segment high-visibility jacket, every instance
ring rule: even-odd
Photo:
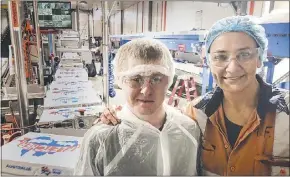
[[[199,168],[202,175],[238,175],[242,176],[251,175],[289,175],[289,123],[289,91],[284,91],[274,88],[270,85],[266,84],[258,75],[257,79],[260,85],[260,90],[258,104],[257,108],[248,121],[243,127],[233,148],[231,147],[228,140],[225,125],[225,118],[222,106],[223,94],[222,90],[217,87],[213,92],[209,93],[204,96],[192,101],[187,107],[186,114],[197,122],[201,130],[201,135],[199,152],[201,160]]]

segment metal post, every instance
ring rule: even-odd
[[[269,13],[272,13],[270,12],[274,9],[275,1],[270,1]]]
[[[80,46],[81,40],[80,25],[80,14],[79,5],[79,1],[77,1],[77,6],[76,4],[77,10],[77,29],[79,37],[79,43],[78,47],[81,48],[81,44]]]
[[[51,39],[51,44],[52,46],[51,45],[52,52],[55,57],[56,53],[55,42],[55,34],[51,34],[52,38]]]
[[[22,50],[22,46],[21,25],[20,16],[19,1],[8,1],[9,22],[10,28],[11,38],[11,42],[13,46],[14,55],[16,72],[15,71],[15,76],[16,86],[18,94],[18,99],[19,109],[20,121],[21,127],[25,127],[29,125],[28,103],[27,86],[26,77],[25,79],[24,62],[24,58],[21,48]],[[21,131],[23,135],[29,131],[27,129],[22,129]]]
[[[103,82],[104,84],[103,97],[104,102],[108,108],[109,104],[109,84],[108,65],[108,22],[107,17],[108,3],[107,1],[103,1],[101,2],[102,6],[102,30],[103,28],[102,34],[103,38],[102,36],[103,60]]]
[[[240,4],[240,13],[242,14],[239,14],[243,16],[247,15],[247,1],[241,1]]]
[[[38,19],[38,8],[37,4],[38,5],[36,0],[34,0],[33,3],[33,8],[35,23],[36,36],[37,40],[38,61],[39,69],[39,73],[40,85],[43,86],[44,86],[44,81],[43,70],[43,66],[42,49],[40,39],[40,33]]]
[[[110,17],[113,10],[114,10],[115,6],[117,3],[117,1],[114,1],[110,11],[109,12],[107,19],[108,21]]]
[[[92,26],[91,18],[91,14],[92,13],[88,12],[88,41],[90,45],[91,39],[90,41],[90,37],[93,37],[91,36],[92,28],[91,30]]]
[[[55,55],[54,51],[55,53],[54,46],[54,38],[53,40],[54,36],[53,34],[48,34],[48,41],[49,55],[49,56],[53,57],[51,56]],[[54,67],[54,60],[55,59],[51,58],[51,62],[52,70],[53,74],[55,72],[54,69],[53,65]]]

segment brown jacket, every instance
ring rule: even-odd
[[[201,129],[202,135],[200,151],[201,158],[200,171],[203,175],[264,175],[289,175],[289,93],[276,89],[272,89],[272,87],[263,82],[261,78],[257,76],[260,86],[259,105],[252,115],[247,124],[243,127],[233,148],[230,145],[227,136],[225,125],[224,115],[221,102],[223,97],[222,89],[218,88],[213,92],[207,94],[197,101],[195,100],[187,106],[186,114],[197,121]]]

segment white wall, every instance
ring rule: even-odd
[[[160,1],[153,1],[152,14],[152,31],[155,32],[162,31],[162,20],[163,10],[162,12],[163,8],[163,3]]]
[[[148,32],[149,31],[148,28],[149,28],[148,24],[149,18],[148,19],[149,9],[149,3],[150,2],[146,1],[144,3],[144,11],[143,16],[144,14],[143,19],[143,29],[144,27],[143,32]]]
[[[148,23],[149,17],[148,19],[149,9],[149,4],[148,0],[143,2],[137,2],[133,5],[126,9],[124,9],[123,34],[132,34],[137,33],[148,32]],[[110,23],[110,33],[113,34],[121,34],[121,12],[119,11],[111,16]],[[162,24],[158,23],[158,30],[161,29],[161,25]],[[160,13],[160,17],[158,17],[161,21],[161,15]]]
[[[207,29],[211,27],[213,23],[222,18],[235,15],[235,13],[232,7],[229,3],[220,3],[195,1],[167,1],[166,14],[166,21],[164,15],[164,11],[162,7],[163,1],[153,1],[152,18],[152,31],[163,31],[164,28],[167,31],[182,31],[191,30],[194,28],[198,28]],[[123,34],[127,34],[142,33],[142,2],[140,2],[124,10],[124,19],[123,26],[124,24]],[[266,10],[267,6],[265,1],[254,1],[254,6],[253,15],[258,17],[262,16],[264,11]],[[143,17],[143,32],[148,32],[148,24],[149,2],[144,0]],[[289,9],[289,1],[275,1],[274,10],[279,9]],[[121,29],[120,20],[114,20],[114,22],[111,21],[113,27],[112,34],[120,34]],[[248,2],[248,14],[250,11],[250,2]],[[119,15],[120,17],[120,11],[114,16]],[[164,23],[167,25],[164,27]]]
[[[142,33],[142,21],[143,13],[142,10],[143,12],[142,4],[143,6],[142,2],[138,2],[137,7],[137,33]]]
[[[186,1],[182,2],[176,1],[167,1],[167,6],[166,31],[179,31],[190,30],[194,28],[198,28],[207,29],[211,27],[215,21],[225,17],[235,15],[234,11],[230,4],[226,3],[199,2]]]
[[[102,11],[103,10],[99,9],[95,11],[95,14],[93,14],[93,23],[94,23],[93,27],[94,33],[93,32],[94,36],[102,36]]]
[[[166,14],[166,23],[164,16],[164,9],[163,7],[164,1],[153,1],[152,14],[153,14],[152,21],[152,32],[161,31],[164,29],[167,31],[181,31],[190,30],[194,28],[202,28],[207,29],[216,21],[224,17],[234,15],[234,12],[232,8],[229,3],[222,4],[206,2],[180,1],[167,1]],[[142,33],[142,2],[140,2],[124,10],[123,34],[127,34]],[[145,0],[143,11],[143,32],[148,32],[148,24],[149,2]],[[112,23],[117,23],[115,19],[111,19],[111,34],[118,34],[116,28],[117,24]],[[164,23],[167,25],[164,28]],[[116,13],[120,15],[120,12]]]
[[[287,10],[285,9],[289,10],[289,1],[275,1],[274,6],[274,10],[283,9],[284,9]]]
[[[128,9],[124,10],[124,14],[123,29],[123,33],[126,34],[133,34],[137,33],[137,4],[130,6]]]
[[[264,6],[264,2],[262,1],[254,1],[254,10],[252,15],[254,16],[261,17],[263,14]],[[250,12],[250,2],[248,2],[248,15]]]

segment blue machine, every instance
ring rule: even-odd
[[[268,61],[264,62],[264,66],[267,67],[266,82],[273,84],[273,78],[274,74],[275,66],[278,60],[285,59],[289,59],[289,21],[286,17],[289,17],[289,11],[285,14],[270,14],[267,16],[261,18],[261,24],[265,29],[269,41],[268,52]],[[126,35],[114,35],[110,36],[110,41],[115,44],[118,43],[117,48],[135,38],[149,37],[160,40],[163,43],[172,51],[181,51],[187,53],[200,53],[200,50],[203,44],[206,31],[190,31],[186,32],[179,32],[175,33],[161,32],[148,33],[144,34]],[[199,74],[202,78],[202,95],[209,91],[213,89],[213,80],[212,76],[205,61],[203,67],[203,72]],[[289,80],[285,82],[283,81],[275,84],[282,88],[289,89]],[[285,17],[288,21],[281,19],[281,17]],[[289,70],[288,72],[288,78],[289,76]],[[285,78],[285,73],[283,77]]]
[[[110,36],[110,40],[113,47],[118,48],[118,47],[123,45],[133,39],[138,38],[147,37],[157,39],[159,40],[167,46],[169,50],[174,51],[179,51],[183,53],[200,53],[201,51],[202,45],[204,44],[204,40],[206,32],[205,30],[201,31],[197,31],[175,32],[158,32],[142,34],[126,35],[114,35]],[[209,72],[208,66],[204,65],[203,68],[203,72],[199,74],[202,79],[202,94],[204,94],[208,91],[212,89],[212,85],[213,81],[212,76]],[[183,62],[182,58],[179,61]],[[177,57],[175,61],[178,61]]]
[[[276,12],[278,11],[271,13],[268,15],[261,18],[261,24],[265,29],[266,34],[269,42],[268,49],[268,61],[264,62],[264,66],[268,68],[267,69],[266,82],[273,84],[277,86],[285,89],[289,89],[289,80],[285,82],[285,79],[289,78],[289,70],[288,68],[288,73],[282,74],[284,75],[280,76],[284,78],[279,78],[275,81],[273,79],[275,68],[275,66],[277,67],[276,63],[277,63],[282,60],[289,60],[289,40],[290,36],[289,27],[289,11],[287,12]],[[279,72],[282,68],[277,68]],[[283,65],[279,66],[283,67]]]

